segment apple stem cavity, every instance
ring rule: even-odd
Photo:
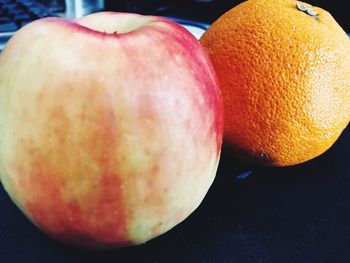
[[[78,19],[75,21],[80,25],[93,31],[111,35],[122,34],[129,33],[135,31],[149,23],[149,22],[155,18],[151,16],[143,16],[136,14],[127,15],[118,13],[105,12],[101,12],[93,15],[89,15]]]

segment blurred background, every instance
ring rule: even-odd
[[[231,0],[191,0],[185,1],[169,0],[165,1],[157,0],[134,0],[130,1],[114,0],[0,0],[0,51],[6,42],[13,34],[18,29],[28,23],[36,19],[49,16],[56,16],[72,18],[77,18],[90,13],[104,10],[113,11],[132,12],[136,13],[157,15],[170,17],[187,26],[197,37],[215,20],[226,11],[243,1]],[[308,0],[310,4],[324,8],[330,12],[347,33],[350,33],[350,25],[348,15],[346,1]]]
[[[244,0],[199,0],[179,1],[175,0],[161,1],[154,0],[146,1],[142,0],[126,1],[118,1],[108,0],[104,3],[107,9],[116,10],[123,10],[148,14],[148,13],[160,15],[169,15],[207,23],[211,23],[226,11]],[[326,0],[306,0],[308,3],[328,10],[343,27],[348,32],[350,32],[349,24],[349,18],[347,10],[346,1]]]

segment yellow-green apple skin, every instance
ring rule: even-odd
[[[43,231],[55,239],[73,246],[92,249],[110,249],[143,243],[167,231],[185,219],[199,206],[215,177],[221,150],[223,127],[223,109],[217,81],[211,62],[199,42],[187,31],[179,25],[164,18],[123,13],[101,12],[72,21],[61,18],[48,18],[35,21],[19,30],[10,40],[0,56],[0,173],[3,186],[14,202],[29,219]]]

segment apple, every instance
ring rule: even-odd
[[[13,201],[34,224],[52,238],[70,245],[90,249],[110,249],[142,243],[164,233],[188,217],[201,203],[215,177],[220,156],[223,131],[223,106],[216,76],[209,58],[198,40],[179,24],[165,18],[125,13],[100,12],[75,20],[59,18],[48,18],[37,20],[20,29],[10,40],[0,56],[0,171],[2,184]]]

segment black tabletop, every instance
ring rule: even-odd
[[[322,263],[350,263],[350,128],[348,127],[332,148],[318,158],[300,165],[283,168],[270,168],[250,166],[235,159],[225,144],[216,179],[201,205],[190,217],[167,233],[143,245],[106,252],[92,252],[66,247],[48,238],[26,219],[10,200],[2,187],[0,189],[0,263],[13,262],[131,262],[245,262]]]

